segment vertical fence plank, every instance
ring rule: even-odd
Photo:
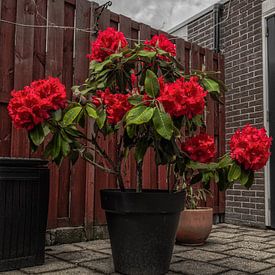
[[[105,223],[105,212],[101,209],[100,196],[100,189],[109,188],[116,188],[116,178],[112,175],[106,173],[100,169],[96,168],[95,171],[95,183],[96,181],[95,190],[95,223],[100,224]],[[103,148],[112,159],[114,159],[116,142],[116,136],[103,137],[103,135],[99,135],[98,140],[99,145]],[[110,26],[110,10],[104,10],[100,18],[99,23],[99,29],[104,30]],[[101,157],[97,154],[96,157],[97,161],[101,162]]]
[[[20,26],[16,26],[15,37],[15,60],[14,83],[14,89],[21,89],[32,81],[33,52],[34,38],[34,28],[25,28]],[[27,136],[25,130],[19,129],[12,127],[12,136],[11,155],[15,157],[24,157],[29,156],[29,141]],[[24,24],[34,25],[34,18],[35,6],[31,0],[25,0],[21,1],[17,1],[17,22]]]
[[[71,181],[71,224],[76,225],[83,224],[84,220],[85,212],[85,201],[86,179],[86,165],[84,160],[79,159],[75,165],[73,169]],[[88,69],[88,60],[86,55],[89,51],[89,42],[90,40],[89,33],[87,33],[76,31],[75,34],[75,58],[74,81],[74,86],[84,82],[87,77]],[[76,27],[79,28],[86,29],[90,28],[90,12],[91,4],[85,0],[78,0],[76,3]],[[88,120],[86,124],[90,123]]]
[[[48,28],[47,44],[46,67],[46,76],[51,75],[62,79],[63,64],[63,30],[55,28]],[[50,193],[49,208],[48,225],[51,229],[57,227],[58,207],[59,176],[60,172],[58,168],[55,164],[50,164]],[[59,1],[52,0],[48,0],[48,21],[57,25],[62,26],[64,23],[64,0],[57,0]]]
[[[60,227],[69,226],[69,217],[71,212],[69,211],[71,202],[70,199],[70,190],[73,186],[70,181],[72,172],[69,159],[64,159],[60,167],[59,178],[58,203],[58,214],[57,212],[58,220],[58,226]],[[73,57],[74,35],[74,30],[68,29],[63,31],[63,45],[62,78],[62,82],[66,88],[67,98],[71,99],[72,91],[71,93],[71,88],[73,84]],[[63,25],[65,26],[74,27],[74,6],[66,2],[64,4],[64,21]],[[80,185],[84,183],[80,179],[79,183],[74,183]],[[82,209],[82,207],[78,207],[77,209]]]
[[[95,206],[94,204],[95,192],[95,170],[94,166],[86,162],[86,177],[85,200],[85,224],[86,232],[90,232],[93,230],[87,230],[93,226],[94,218],[95,214],[94,210]],[[89,10],[90,16],[90,27],[93,31],[96,18],[95,15],[95,10],[99,5],[93,2]],[[85,25],[87,23],[87,19],[86,14],[87,10],[86,4],[83,3],[83,13],[85,14],[85,18],[83,22],[78,17],[80,16],[76,10],[76,25],[81,24]],[[78,66],[82,67],[81,59],[76,56],[75,79],[76,82],[82,80],[77,78],[83,76],[79,75],[78,77]],[[93,131],[93,123],[88,121],[87,126],[87,136],[90,138]],[[90,51],[90,42],[94,41],[96,37],[93,33],[88,38],[88,51]],[[78,45],[76,42],[76,52],[81,49],[81,47],[85,47],[82,43]],[[91,239],[91,236],[86,236],[90,239]],[[86,50],[83,48],[82,52]],[[88,145],[92,145],[89,142]]]

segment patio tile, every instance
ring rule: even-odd
[[[263,275],[271,275],[275,274],[275,267],[273,267],[259,272],[256,274]]]
[[[95,271],[81,267],[77,267],[77,268],[70,269],[59,271],[43,273],[43,275],[101,275],[104,273],[99,273]]]
[[[195,247],[184,245],[178,245],[180,244],[174,246],[173,254],[174,253],[176,253],[184,251],[193,250],[194,248]]]
[[[223,272],[219,275],[247,275],[252,273],[250,273],[244,272],[236,270],[229,270],[231,271]]]
[[[80,266],[88,268],[94,270],[98,272],[103,272],[101,273],[109,274],[114,273],[114,270],[113,261],[111,257],[102,259],[99,262],[98,260],[94,261],[83,262],[79,264]]]
[[[212,242],[222,244],[228,244],[233,243],[238,241],[237,238],[238,237],[230,239],[224,238],[213,236],[210,235],[210,236],[207,241],[208,242]]]
[[[236,248],[238,249],[231,250],[224,252],[225,254],[238,257],[242,257],[247,259],[256,260],[263,260],[269,258],[270,258],[275,255],[274,254],[266,252],[267,251],[259,251],[247,248]]]
[[[245,234],[243,235],[239,235],[241,236],[237,237],[238,241],[245,241],[258,242],[262,243],[266,242],[266,238],[264,237],[256,236],[252,236]],[[275,245],[275,242],[274,243]]]
[[[204,245],[199,248],[199,249],[204,250],[216,252],[225,252],[229,250],[235,249],[235,247],[229,244],[222,244],[211,242],[206,242]]]
[[[64,260],[73,263],[77,263],[89,261],[94,260],[98,260],[103,258],[110,257],[106,254],[96,252],[89,250],[86,250],[82,251],[76,251],[72,253],[71,252],[58,254],[56,257],[62,260]]]
[[[110,248],[110,241],[108,240],[96,240],[98,241],[93,241],[77,243],[76,242],[75,246],[86,249],[98,250],[108,248]]]
[[[224,259],[215,261],[215,264],[233,269],[234,269],[246,272],[255,273],[268,268],[271,267],[272,267],[272,265],[267,263],[256,261],[254,261],[242,258],[234,257],[229,257]]]
[[[75,267],[75,265],[71,263],[66,262],[61,260],[59,260],[50,256],[46,256],[45,260],[45,264],[40,266],[31,267],[20,269],[24,272],[31,274],[38,274],[53,271],[58,271],[66,269]]]
[[[74,245],[72,244],[64,244],[62,245],[49,246],[47,247],[45,249],[46,254],[54,255],[57,254],[65,252],[70,252],[79,251],[83,248]]]
[[[268,259],[264,259],[266,260],[264,261],[272,264],[275,265],[275,258],[273,254],[273,257]]]
[[[1,275],[20,275],[27,274],[20,271],[15,271],[17,270],[13,271],[1,272],[0,271]]]
[[[245,248],[249,248],[255,250],[263,250],[267,251],[266,250],[273,247],[272,245],[265,243],[252,242],[246,241],[237,241],[239,242],[234,242],[230,244],[235,247]]]
[[[223,238],[227,239],[231,239],[231,240],[238,237],[238,234],[236,233],[231,233],[223,232],[219,231],[219,232],[210,233],[212,234],[209,236],[214,237]]]
[[[266,250],[264,251],[271,253],[273,253],[275,256],[275,246]]]
[[[176,272],[181,272],[188,275],[198,275],[203,273],[203,275],[214,275],[228,270],[228,268],[225,268],[207,263],[200,262],[191,260],[185,260],[180,262],[172,264],[171,263],[170,270]]]
[[[200,250],[198,249],[193,249],[195,250],[182,252],[175,254],[175,256],[184,257],[182,258],[188,259],[200,261],[204,261],[208,262],[210,261],[222,259],[228,256],[225,255],[216,253],[207,251]]]

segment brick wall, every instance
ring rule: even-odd
[[[228,141],[235,130],[246,123],[250,123],[258,127],[263,127],[263,82],[262,57],[261,0],[232,0],[231,3],[229,17],[228,12],[229,2],[224,5],[221,27],[221,49],[225,56],[225,82],[228,88],[225,98],[226,100],[226,139]],[[258,226],[265,226],[264,176],[263,171],[256,174],[255,185],[248,191],[236,183],[233,188],[227,191],[226,198],[226,208],[225,221],[231,223]],[[188,41],[199,43],[199,45],[213,49],[213,12],[211,11],[192,22],[188,23]]]

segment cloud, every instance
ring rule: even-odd
[[[192,16],[211,5],[219,0],[203,0],[205,1],[197,0],[112,0],[112,6],[109,8],[114,12],[125,15],[139,22],[142,22],[152,26],[154,28],[167,30]],[[95,2],[97,2],[100,4],[106,3],[108,0],[99,0]]]

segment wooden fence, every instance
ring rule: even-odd
[[[92,3],[86,0],[36,0],[36,7],[33,0],[0,0],[0,13],[2,21],[0,23],[0,156],[23,157],[39,157],[41,153],[31,153],[26,133],[25,131],[16,129],[12,126],[6,109],[11,90],[20,89],[34,80],[43,78],[49,75],[59,77],[66,86],[69,98],[71,94],[70,87],[74,84],[79,84],[86,78],[88,70],[88,62],[86,55],[90,50],[90,41],[95,40],[95,35],[89,33],[67,29],[55,28],[51,26],[65,26],[86,29],[93,29],[98,12],[96,3]],[[80,159],[75,166],[71,167],[69,161],[65,161],[59,169],[50,163],[51,173],[50,199],[48,227],[52,228],[68,226],[88,226],[105,223],[105,217],[100,207],[99,190],[106,187],[115,187],[114,178],[89,165]],[[178,60],[184,64],[187,71],[194,69],[201,69],[204,63],[207,70],[218,70],[224,73],[224,63],[223,56],[180,39],[175,39]],[[105,9],[99,20],[99,28],[104,29],[109,26],[116,28],[123,32],[131,44],[140,40],[149,39],[154,35],[162,32],[141,23],[136,22],[125,16],[116,14]],[[213,101],[209,100],[207,113],[208,133],[214,136],[219,154],[224,153],[224,107],[220,107]],[[165,167],[156,167],[153,158],[153,152],[151,151],[146,154],[144,165],[144,176],[145,186],[149,188],[165,188]],[[224,196],[214,185],[210,187],[215,196],[207,201],[207,205],[213,207],[216,214],[224,213]],[[125,181],[128,187],[133,186],[135,179],[135,168],[132,156],[127,162]],[[105,140],[101,138],[100,143],[108,152],[112,152],[114,147],[114,138]],[[37,27],[24,27],[19,24],[30,25],[35,24]],[[39,27],[47,24],[47,19],[49,23],[48,28]],[[17,26],[5,21],[18,22]]]

